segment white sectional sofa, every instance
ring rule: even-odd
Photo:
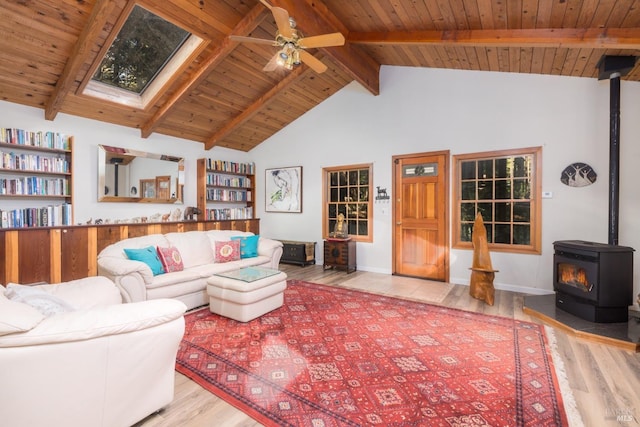
[[[186,304],[189,309],[204,305],[210,301],[206,291],[207,279],[214,274],[247,266],[260,266],[277,269],[282,255],[283,249],[280,241],[270,239],[247,232],[228,230],[213,230],[209,231],[196,231],[156,234],[126,239],[113,244],[102,250],[98,256],[98,274],[110,278],[119,288],[125,302],[134,302],[162,298],[175,298]],[[150,266],[144,262],[129,259],[124,249],[140,249],[149,247],[176,248],[182,260],[182,270],[154,275]],[[233,261],[221,260],[216,247],[232,240],[253,235],[258,241],[257,256],[246,257]]]
[[[8,427],[43,426],[85,427],[90,426],[127,427],[169,404],[174,397],[175,361],[178,347],[184,332],[185,305],[179,301],[166,299],[123,305],[119,289],[105,277],[96,276],[54,285],[0,287],[0,425]]]

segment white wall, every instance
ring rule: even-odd
[[[391,190],[391,157],[395,155],[443,150],[457,154],[543,145],[543,191],[553,192],[553,198],[543,200],[542,255],[492,254],[493,266],[499,270],[494,284],[499,288],[541,293],[552,291],[552,244],[554,240],[577,239],[608,242],[609,82],[590,79],[534,75],[394,67],[385,67],[381,71],[381,94],[376,98],[354,82],[248,153],[218,148],[205,152],[201,144],[156,134],[141,140],[138,130],[60,114],[54,121],[45,121],[41,110],[0,101],[0,126],[67,133],[75,135],[74,166],[75,217],[77,224],[96,217],[118,219],[169,211],[170,205],[97,203],[97,144],[104,144],[185,157],[185,206],[196,204],[196,158],[208,157],[241,162],[254,160],[257,166],[256,187],[256,207],[263,235],[283,239],[317,241],[318,262],[322,261],[321,167],[371,162],[374,166],[374,185]],[[636,166],[640,160],[640,83],[622,81],[621,116],[620,244],[640,249],[640,204],[635,187]],[[303,213],[264,213],[264,168],[303,166]],[[375,202],[374,207],[374,243],[358,243],[358,269],[391,273],[391,202]],[[571,188],[560,183],[561,172],[567,165],[578,161],[590,164],[598,174],[598,181],[589,187]],[[472,251],[451,250],[451,282],[468,284]],[[635,268],[634,295],[640,292],[639,268]]]
[[[583,78],[395,67],[385,67],[381,71],[380,96],[374,97],[356,83],[351,84],[250,152],[258,165],[257,187],[264,188],[264,168],[295,166],[303,166],[303,214],[264,213],[264,193],[258,190],[257,207],[262,233],[282,239],[317,241],[320,259],[322,244],[321,167],[370,162],[374,164],[374,185],[391,190],[391,157],[395,155],[443,150],[450,150],[452,156],[457,154],[536,146],[543,146],[543,191],[552,192],[554,198],[542,200],[542,255],[492,253],[493,266],[498,270],[495,287],[537,293],[552,291],[552,243],[557,240],[574,239],[608,242],[609,82]],[[640,160],[640,83],[622,81],[621,87],[621,167],[619,244],[640,249],[640,205],[635,187],[636,166]],[[358,269],[390,273],[392,268],[391,207],[390,202],[376,202],[374,206],[374,240],[372,244],[358,243]],[[560,182],[562,169],[574,162],[586,162],[599,174],[596,183],[588,187],[570,188]],[[472,252],[467,250],[451,250],[451,282],[468,284]],[[635,268],[634,295],[639,292],[638,268]]]
[[[206,152],[202,143],[157,134],[153,134],[147,139],[141,139],[139,130],[72,116],[59,113],[54,121],[45,121],[43,110],[6,102],[0,100],[0,127],[25,129],[31,131],[51,131],[74,135],[74,157],[73,174],[75,224],[84,223],[89,220],[104,219],[116,220],[132,218],[138,216],[150,216],[156,213],[169,213],[176,206],[165,204],[141,203],[103,203],[97,201],[98,179],[98,144],[135,149],[152,153],[163,154],[185,158],[185,171],[184,204],[178,207],[196,206],[197,199],[196,178],[196,159],[204,157],[208,157],[240,162],[250,161],[247,153],[216,147]]]

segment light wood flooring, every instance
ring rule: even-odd
[[[575,402],[575,407],[582,421],[582,425],[576,416],[569,414],[571,425],[592,427],[621,426],[640,426],[640,354],[570,336],[557,329],[553,329],[558,352]],[[322,266],[311,266],[303,267],[281,264],[281,268],[290,278],[325,284],[354,287],[359,289],[433,303],[461,309],[541,323],[522,312],[524,294],[497,290],[494,306],[489,306],[469,296],[467,286],[446,284],[359,271],[349,274],[332,270],[323,271]],[[205,426],[242,427],[262,425],[215,396],[181,374],[176,373],[175,398],[169,406],[135,425],[139,427],[170,426],[192,427]]]

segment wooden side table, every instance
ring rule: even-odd
[[[356,242],[350,239],[328,239],[324,241],[324,258],[323,269],[325,270],[331,268],[345,270],[349,273],[356,271]]]

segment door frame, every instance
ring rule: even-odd
[[[415,153],[392,156],[391,170],[392,180],[393,197],[391,221],[392,231],[392,275],[397,275],[396,242],[396,207],[397,203],[396,184],[396,169],[398,160],[408,160],[414,158],[428,156],[436,156],[445,155],[446,172],[444,186],[445,196],[445,214],[444,222],[445,224],[445,252],[444,254],[445,282],[449,284],[450,278],[450,263],[451,241],[450,235],[451,231],[451,224],[450,220],[451,216],[450,194],[451,182],[451,157],[450,150],[442,150],[438,151]]]

